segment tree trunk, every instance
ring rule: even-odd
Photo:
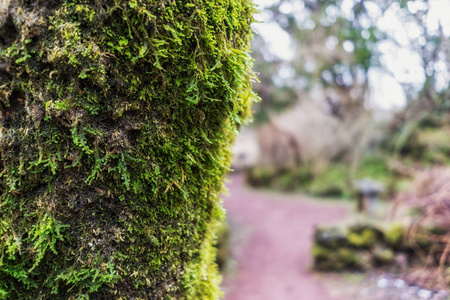
[[[254,96],[251,91],[251,62],[248,53],[253,7],[250,0],[151,0],[145,1],[99,0],[95,1],[23,0],[2,0],[0,6],[0,299],[215,299],[219,296],[217,271],[214,261],[212,225],[223,215],[219,195],[230,158],[230,146]]]

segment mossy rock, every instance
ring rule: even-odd
[[[380,266],[388,265],[393,263],[395,259],[395,254],[393,250],[392,249],[382,245],[378,245],[373,248],[372,253],[376,264]]]
[[[401,247],[403,243],[405,234],[405,229],[403,225],[399,224],[392,224],[385,232],[385,240],[391,247],[396,248],[396,249]]]
[[[248,115],[250,103],[254,98],[251,88],[252,71],[249,50],[253,5],[249,0],[86,1],[64,0],[3,0],[0,9],[0,299],[70,299],[217,299],[219,279],[212,245],[214,224],[224,215],[219,197],[231,155],[231,146],[236,132]]]
[[[332,249],[326,248],[322,246],[316,245],[312,248],[312,255],[314,259],[314,268],[319,271],[332,271],[355,270],[359,270],[362,268],[361,261],[361,257],[359,253],[354,249],[343,247],[344,248]]]
[[[370,225],[355,225],[348,228],[347,238],[349,243],[352,247],[368,249],[374,246],[378,241],[383,241],[384,237],[384,233],[379,229]]]
[[[349,248],[341,248],[336,251],[336,260],[343,264],[346,268],[355,268],[359,267],[360,257],[358,253],[358,252],[353,249]]]
[[[317,229],[314,235],[314,240],[316,244],[324,247],[330,249],[336,249],[348,246],[348,242],[347,238],[342,230],[338,228],[324,228],[322,229]]]

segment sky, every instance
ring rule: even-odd
[[[373,108],[383,110],[398,110],[406,104],[406,98],[402,87],[399,82],[406,82],[418,87],[422,86],[425,79],[420,58],[417,54],[408,49],[409,42],[420,37],[420,28],[412,24],[403,24],[398,15],[398,5],[393,4],[383,15],[376,5],[367,6],[370,15],[378,20],[378,27],[391,35],[398,44],[386,42],[379,44],[379,49],[383,54],[380,61],[389,68],[389,74],[381,69],[372,68],[369,73],[371,96],[369,103]],[[262,36],[268,45],[269,50],[276,56],[284,60],[289,61],[293,59],[294,53],[289,35],[276,23],[269,20],[269,16],[262,12],[255,17],[258,23],[253,24],[256,33]],[[440,22],[446,35],[450,37],[450,0],[430,0],[430,8],[426,24],[429,31],[436,31]],[[437,77],[437,89],[447,88],[450,80],[448,72]],[[408,5],[409,10],[414,13],[424,8],[421,1],[411,1]],[[279,0],[254,0],[260,9],[281,1]],[[342,9],[351,9],[353,0],[343,0]],[[445,71],[445,62],[441,62],[442,66],[436,66]],[[290,5],[286,5],[281,7],[289,12]]]

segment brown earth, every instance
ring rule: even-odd
[[[257,191],[246,187],[242,175],[233,174],[228,178],[232,181],[227,185],[230,195],[224,197],[224,204],[227,211],[228,220],[241,237],[232,244],[237,268],[225,275],[223,286],[225,294],[225,300],[329,300],[333,299],[310,269],[312,263],[310,251],[315,226],[343,221],[349,212],[349,208],[339,203],[311,201],[308,197],[295,195],[282,195]]]

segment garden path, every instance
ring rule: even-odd
[[[228,219],[233,229],[239,231],[232,239],[233,254],[236,265],[235,270],[228,272],[224,279],[223,288],[225,295],[225,300],[330,300],[336,298],[331,298],[316,276],[310,270],[312,262],[310,252],[313,234],[315,226],[344,220],[349,211],[347,206],[337,203],[311,201],[308,197],[295,195],[284,195],[253,190],[245,186],[243,176],[239,174],[230,174],[228,183],[229,195],[224,197],[224,204],[227,211]]]

